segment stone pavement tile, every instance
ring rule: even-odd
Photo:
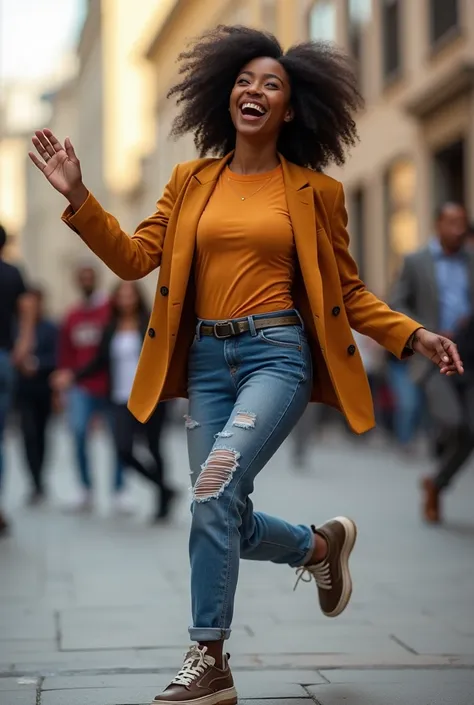
[[[300,625],[296,628],[283,625],[262,631],[257,631],[254,636],[240,633],[233,635],[231,649],[233,653],[259,653],[263,654],[282,653],[370,653],[387,655],[400,653],[401,647],[389,638],[388,634],[374,627],[359,627],[351,629],[333,624],[328,624],[317,628],[312,625]]]
[[[41,705],[149,705],[160,690],[153,687],[139,687],[130,689],[126,688],[110,688],[66,690],[59,690],[42,693],[41,701]]]
[[[417,627],[401,626],[393,630],[394,635],[404,643],[420,654],[455,654],[474,655],[474,636],[469,637],[448,629],[442,624],[429,626],[421,629]]]
[[[39,674],[86,671],[111,670],[137,668],[154,668],[158,667],[167,670],[174,669],[182,660],[184,650],[141,650],[126,649],[122,650],[106,650],[46,653],[29,652],[24,654],[17,654],[14,659],[10,658],[0,658],[0,673],[11,674],[11,665],[14,664],[16,672],[23,674]]]
[[[308,705],[308,702],[312,702],[311,698],[308,695],[307,698],[290,699],[282,697],[282,698],[277,696],[270,699],[251,699],[249,698],[241,700],[239,699],[239,705]]]
[[[0,692],[5,691],[10,691],[31,690],[36,691],[37,683],[37,679],[32,678],[24,679],[20,677],[13,678],[0,678]]]
[[[31,691],[14,692],[0,691],[0,705],[36,705],[36,691]]]
[[[57,645],[55,641],[51,639],[44,640],[36,639],[30,639],[8,640],[0,639],[0,662],[7,660],[14,661],[18,657],[23,658],[28,655],[37,654],[54,654],[57,650]]]
[[[0,607],[0,640],[13,639],[55,639],[55,615],[53,610],[41,610],[35,607],[9,605]]]
[[[158,605],[154,608],[140,607],[121,607],[112,608],[83,608],[60,611],[61,650],[154,647],[168,646],[173,647],[185,647],[190,640],[187,632],[188,622],[185,615],[179,625],[162,618],[163,613]]]
[[[177,671],[171,671],[168,673],[159,673],[153,674],[149,673],[139,674],[116,674],[112,673],[103,675],[50,676],[45,678],[42,685],[42,692],[61,690],[72,690],[99,689],[103,688],[126,689],[131,690],[146,687],[159,689],[166,687],[175,676]]]
[[[472,705],[473,699],[472,685],[464,682],[453,682],[442,684],[432,684],[423,673],[417,681],[390,683],[371,684],[369,673],[367,683],[341,684],[309,687],[308,690],[315,699],[316,705],[370,705]]]
[[[283,670],[279,671],[269,670],[261,670],[263,671],[248,672],[234,671],[234,679],[239,697],[244,699],[271,698],[303,698],[308,695],[301,684],[312,683],[310,684],[324,683],[325,679],[321,677],[317,671],[299,671]]]
[[[427,682],[433,686],[437,684],[442,686],[447,683],[460,683],[471,684],[474,694],[474,669],[455,669],[386,669],[328,670],[320,671],[321,675],[332,684],[369,683],[373,684],[386,683],[392,684],[401,683],[412,683]]]

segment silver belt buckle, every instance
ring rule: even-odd
[[[226,339],[238,334],[238,330],[237,332],[232,321],[225,321],[223,322],[219,322],[214,325],[214,336],[219,339]],[[219,332],[219,329],[224,329],[223,332]]]

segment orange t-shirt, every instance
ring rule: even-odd
[[[234,173],[227,167],[220,177],[199,222],[197,233],[195,271],[196,277],[196,314],[201,319],[222,320],[294,308],[291,292],[295,262],[295,249],[292,226],[287,207],[282,168],[278,167],[272,171],[262,174],[243,175]]]

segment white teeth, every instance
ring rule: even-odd
[[[244,103],[241,108],[242,110],[246,108],[249,108],[254,109],[261,113],[261,114],[265,114],[266,111],[260,105],[253,103],[247,102],[249,103]]]

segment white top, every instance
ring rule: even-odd
[[[139,331],[127,330],[122,331],[117,331],[113,336],[111,343],[110,357],[111,361],[111,398],[114,403],[119,404],[127,404],[131,392],[142,344],[142,339]]]

